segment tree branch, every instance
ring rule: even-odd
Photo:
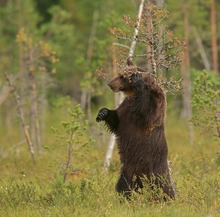
[[[28,128],[28,127],[25,123],[25,121],[23,109],[21,105],[20,97],[17,92],[12,82],[6,73],[4,73],[4,75],[9,86],[10,87],[13,94],[18,108],[18,112],[22,127],[23,128],[26,139],[28,145],[29,151],[30,153],[34,164],[36,163],[36,159],[35,154],[33,143],[32,143]]]
[[[2,88],[2,90],[0,94],[0,105],[6,100],[12,90],[12,88],[10,86],[6,85]],[[11,79],[12,86],[19,78],[19,76],[17,75]]]
[[[131,46],[129,52],[129,57],[132,57],[134,53],[135,45],[136,47],[136,41],[138,37],[139,28],[142,14],[143,10],[143,8],[145,0],[141,0],[139,7],[139,10],[137,19],[137,23],[135,29],[135,31],[132,43],[131,42]]]

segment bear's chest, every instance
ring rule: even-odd
[[[145,120],[146,120],[146,117],[148,114],[144,112],[142,112],[142,109],[139,110],[139,107],[143,107],[139,105],[139,106],[133,100],[129,100],[127,99],[121,104],[117,110],[118,120],[119,118],[119,123],[118,130],[121,132],[129,134],[129,133],[133,132],[137,132],[137,130],[141,132],[143,135],[145,126],[147,124]]]

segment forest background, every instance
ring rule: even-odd
[[[220,161],[219,143],[220,131],[220,58],[219,54],[220,46],[220,2],[212,0],[189,0],[185,1],[163,0],[151,1],[160,8],[169,11],[169,16],[165,19],[165,23],[178,39],[187,41],[183,63],[173,72],[178,80],[183,79],[181,91],[167,93],[167,108],[166,131],[169,148],[169,158],[172,162],[173,175],[179,193],[177,199],[169,204],[154,202],[141,195],[135,195],[131,202],[120,203],[114,191],[114,187],[120,166],[116,147],[113,154],[108,172],[102,172],[109,141],[109,134],[105,131],[104,126],[95,122],[96,115],[100,107],[115,107],[113,94],[108,88],[105,81],[98,76],[97,71],[103,71],[111,77],[115,69],[114,60],[117,55],[114,48],[123,45],[109,31],[110,27],[126,29],[121,17],[128,15],[135,20],[140,1],[71,0],[0,0],[0,124],[0,166],[1,170],[0,183],[0,204],[3,208],[0,212],[2,216],[138,216],[218,216],[220,212],[220,175],[219,171]],[[134,62],[143,68],[148,69],[142,58],[134,58]]]

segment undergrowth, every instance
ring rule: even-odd
[[[66,143],[57,143],[53,133],[48,134],[45,142],[43,155],[38,157],[38,164],[33,166],[24,145],[19,146],[16,154],[1,155],[0,162],[1,175],[0,184],[0,216],[7,216],[12,217],[19,216],[43,216],[47,217],[52,216],[84,216],[129,217],[136,216],[157,217],[161,216],[168,217],[184,217],[219,216],[220,210],[220,163],[219,142],[217,138],[213,137],[204,137],[199,134],[196,136],[194,145],[190,145],[188,141],[186,123],[173,117],[168,114],[166,126],[166,131],[169,148],[169,158],[172,162],[171,168],[178,193],[176,199],[166,202],[153,200],[147,188],[143,194],[133,194],[129,201],[126,200],[115,192],[115,186],[120,168],[119,157],[115,149],[110,170],[108,173],[102,173],[102,169],[108,138],[100,133],[95,132],[97,136],[95,143],[90,144],[89,152],[83,153],[78,152],[85,152],[79,148],[73,159],[73,167],[69,167],[66,181],[63,180],[63,173],[59,173],[62,166],[66,161],[67,151]],[[68,120],[68,112],[65,117],[61,117],[53,124],[59,129],[61,121]],[[88,131],[84,136],[84,141],[90,138]],[[97,126],[98,129],[102,130],[102,126]],[[53,112],[50,113],[54,116]]]

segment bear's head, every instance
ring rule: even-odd
[[[134,87],[133,84],[135,76],[137,73],[141,73],[143,77],[146,87],[150,85],[154,84],[154,78],[148,73],[144,70],[140,68],[133,64],[129,57],[127,60],[127,66],[121,70],[118,76],[110,81],[108,84],[108,85],[112,90],[113,92],[117,92],[122,91],[126,96],[130,96],[133,95],[134,91]]]
[[[108,85],[112,90],[114,92],[118,92],[120,91],[127,92],[132,90],[132,87],[131,82],[129,78],[131,76],[124,75],[120,75],[118,76],[109,82]]]

